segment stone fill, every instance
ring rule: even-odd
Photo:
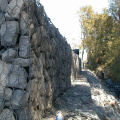
[[[17,40],[19,29],[19,27],[18,22],[14,21],[8,21],[4,22],[1,26],[1,45],[5,47],[8,46],[9,47],[10,46],[14,46],[15,47]]]
[[[65,38],[61,35],[59,31],[50,20],[45,12],[44,8],[39,2],[39,4],[34,0],[0,0],[0,120],[40,120],[43,116],[46,111],[52,108],[56,98],[66,90],[71,87],[71,77],[73,80],[80,75],[80,60],[78,56],[73,53],[70,46],[67,42]]]

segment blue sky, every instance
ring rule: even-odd
[[[90,5],[92,6],[94,11],[100,13],[101,13],[103,8],[108,8],[108,0],[40,0],[40,1],[43,5],[48,16],[56,27],[58,28],[61,34],[67,38],[68,43],[72,45],[72,40],[74,37],[74,41],[78,44],[80,43],[80,41],[81,35],[80,37],[81,31],[79,22],[79,18],[77,12],[78,11],[80,7],[88,5]]]

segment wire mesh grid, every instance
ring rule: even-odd
[[[71,50],[70,46],[66,43],[66,38],[61,35],[58,30],[51,21],[47,15],[42,5],[34,0],[0,0],[0,120],[40,120],[46,110],[49,110],[55,97],[61,93],[66,89],[70,87],[71,62],[72,61]],[[52,89],[52,83],[54,87]]]
[[[40,120],[43,111],[41,112],[39,107],[43,107],[42,103],[39,102],[44,101],[46,100],[42,98],[44,97],[38,97],[41,99],[37,99],[37,97],[43,92],[39,93],[38,94],[37,90],[41,89],[44,91],[44,87],[39,85],[45,84],[42,81],[50,79],[45,70],[43,74],[46,74],[47,78],[44,78],[44,76],[39,76],[42,74],[40,70],[43,68],[43,65],[45,61],[45,55],[43,54],[38,53],[37,55],[41,58],[43,63],[41,63],[41,60],[38,61],[35,54],[34,55],[31,49],[31,45],[35,43],[31,43],[32,36],[33,37],[34,37],[33,33],[35,32],[34,27],[34,25],[41,26],[42,26],[42,18],[36,17],[32,14],[37,14],[34,12],[37,8],[38,9],[37,16],[43,17],[45,23],[44,25],[47,31],[49,31],[50,30],[46,27],[48,26],[52,27],[56,28],[55,27],[46,13],[43,6],[38,2],[34,0],[0,0],[0,120],[34,120],[32,119]],[[42,80],[40,81],[35,80],[37,79],[32,80],[31,81],[31,77],[33,79],[33,74],[35,74],[37,78]],[[49,89],[45,91],[50,91],[51,87],[51,86],[48,81],[47,83],[46,81],[46,85]],[[32,48],[35,52],[37,48]],[[36,106],[32,105],[36,103]],[[49,98],[46,99],[51,99],[51,97]],[[34,62],[34,64],[31,63]]]
[[[30,98],[30,89],[28,89],[28,86],[31,80],[30,79],[30,69],[31,63],[30,56],[31,52],[30,45],[30,35],[29,31],[30,22],[29,9],[31,2],[30,0],[24,0],[26,1],[20,0],[0,0],[0,51],[0,120],[32,120]]]

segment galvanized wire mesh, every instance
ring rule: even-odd
[[[30,22],[29,9],[31,2],[30,0],[24,0],[26,1],[20,0],[0,0],[0,51],[0,120],[31,120],[32,118],[31,112],[30,109],[30,91],[28,86],[30,82],[30,68],[31,64],[30,57],[30,43],[29,24]]]
[[[60,34],[58,29],[56,28],[47,15],[42,5],[34,0],[0,0],[0,37],[1,35],[0,42],[0,120],[39,120],[43,117],[44,112],[50,109],[52,104],[57,96],[70,87],[70,80],[72,60],[72,55],[70,46],[66,41],[65,37]]]

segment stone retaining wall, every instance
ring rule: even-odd
[[[51,22],[44,11],[44,7],[40,4],[36,4],[35,0],[0,0],[0,120],[40,120],[44,114],[46,110],[51,108],[55,100],[61,93],[69,88],[71,84],[71,76],[75,78],[76,74],[79,74],[79,59],[72,51],[70,46],[67,42],[65,38],[59,33],[59,31]]]
[[[81,60],[78,55],[73,52],[72,53],[72,60],[71,73],[71,80],[73,81],[80,77],[81,67]]]

